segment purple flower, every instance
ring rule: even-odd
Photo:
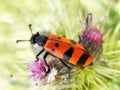
[[[48,69],[43,59],[39,59],[39,61],[32,61],[27,63],[28,67],[27,65],[27,69],[31,72],[31,76],[29,76],[35,80],[35,83],[37,83],[37,85],[42,86],[48,84],[53,83],[56,78],[55,78],[57,74],[57,72],[58,72],[54,66],[55,65],[51,62],[48,62],[48,64],[50,68],[50,72],[48,74],[47,71]]]
[[[101,18],[93,25],[92,22],[92,13],[88,13],[87,16],[86,20],[86,24],[85,28],[84,28],[82,33],[81,36],[81,40],[79,40],[80,44],[81,42],[85,48],[92,54],[94,61],[94,62],[99,59],[100,56],[102,52],[103,37],[103,35],[100,30],[101,29],[96,28],[96,25],[106,18],[106,16],[105,16]]]
[[[91,42],[98,43],[102,43],[103,42],[102,38],[103,36],[99,29],[95,28],[90,29],[92,30],[86,31],[88,30],[83,31],[82,36],[80,36],[84,39],[83,40],[85,39]]]

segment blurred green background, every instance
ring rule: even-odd
[[[34,60],[34,55],[32,52],[30,44],[28,42],[16,44],[16,40],[19,39],[29,39],[31,35],[31,34],[27,25],[31,23],[33,26],[33,32],[39,31],[44,32],[56,33],[62,36],[64,36],[71,39],[76,40],[78,39],[77,36],[82,30],[82,29],[77,18],[77,17],[79,13],[81,17],[83,22],[85,23],[85,19],[86,15],[89,11],[93,13],[93,18],[94,22],[98,20],[101,16],[107,15],[107,19],[98,25],[98,28],[100,28],[104,35],[104,48],[102,56],[103,60],[104,59],[108,62],[112,62],[111,64],[113,65],[115,69],[119,71],[120,69],[120,0],[13,0],[0,0],[0,90],[31,90],[36,89],[34,86],[33,81],[29,79],[29,73],[26,69],[26,65],[25,64],[27,61]],[[118,75],[117,78],[115,77],[118,81],[112,83],[116,85],[116,89],[113,89],[115,90],[119,90],[120,82],[120,75]],[[54,90],[51,86],[48,90]],[[109,87],[108,86],[109,90],[113,90]],[[43,89],[46,90],[47,87]],[[112,81],[107,81],[110,82]]]

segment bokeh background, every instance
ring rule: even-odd
[[[53,33],[59,34],[60,35],[74,40],[78,40],[78,32],[79,34],[82,30],[82,29],[77,18],[79,13],[84,24],[85,22],[86,15],[89,11],[93,13],[93,23],[99,19],[101,17],[105,15],[108,16],[106,17],[108,18],[98,25],[98,27],[104,35],[104,39],[103,50],[102,59],[106,60],[108,62],[112,62],[109,64],[112,64],[117,71],[114,73],[118,72],[116,77],[112,77],[115,81],[108,80],[109,87],[106,89],[102,86],[100,90],[120,90],[120,71],[119,73],[120,67],[120,0],[13,0],[0,0],[0,90],[35,90],[39,89],[34,86],[33,81],[29,78],[29,74],[30,74],[26,69],[26,65],[25,63],[30,60],[34,60],[35,56],[32,50],[31,49],[30,43],[26,42],[17,44],[16,41],[18,39],[29,39],[31,35],[31,34],[27,25],[31,23],[33,25],[32,28],[34,33],[37,31]],[[53,87],[49,87],[49,89],[46,88],[48,87],[43,87],[45,88],[41,90],[57,90]],[[88,88],[84,88],[84,90],[89,90]],[[96,90],[96,88],[92,88],[92,90]],[[114,88],[112,88],[112,85],[114,85]],[[95,82],[94,80],[90,82]],[[104,72],[108,72],[103,70]],[[112,71],[107,71],[110,72]]]

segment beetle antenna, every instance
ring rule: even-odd
[[[33,24],[29,24],[29,28],[32,35],[33,35],[32,28],[31,29],[32,25]],[[17,40],[16,43],[20,42],[29,41],[31,40]]]
[[[29,24],[29,28],[32,35],[33,35],[32,28],[32,24]]]
[[[31,40],[17,40],[16,43],[20,42],[29,41]]]

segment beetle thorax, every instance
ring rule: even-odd
[[[35,34],[33,34],[30,40],[31,42],[31,44],[38,44],[39,46],[43,46],[47,39],[47,37],[43,35],[41,36],[38,32]]]

